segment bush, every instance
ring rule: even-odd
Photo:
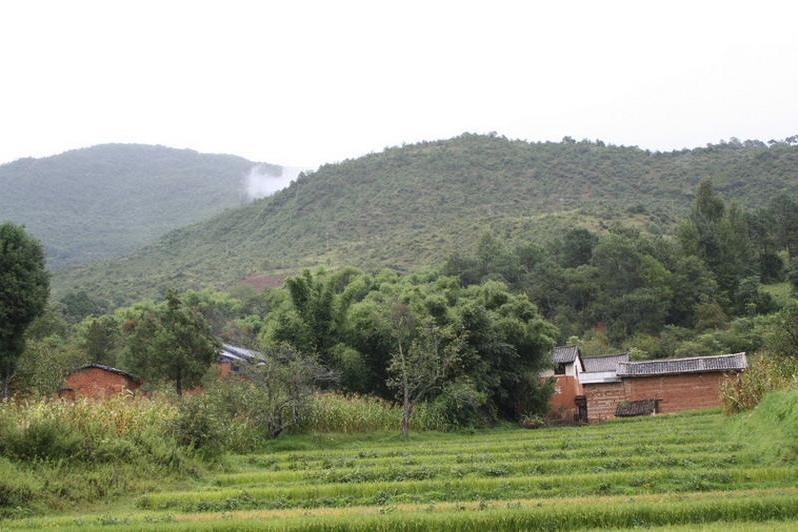
[[[486,410],[488,401],[487,394],[479,391],[475,388],[472,382],[465,380],[452,383],[445,387],[441,394],[431,403],[430,407],[433,413],[440,418],[449,426],[453,428],[472,427],[488,424],[495,419],[495,414]]]
[[[747,370],[721,383],[720,390],[725,412],[729,414],[750,410],[757,406],[765,395],[768,392],[785,388],[796,382],[798,375],[798,360],[781,357],[777,358],[764,353],[752,358],[751,364]]]
[[[216,458],[223,453],[226,443],[226,434],[224,428],[225,419],[219,409],[214,407],[213,401],[203,393],[183,398],[179,407],[178,414],[174,422],[172,433],[180,445],[199,451],[207,459]]]
[[[38,489],[30,476],[18,470],[16,466],[5,458],[0,458],[0,515],[7,513],[6,509],[13,508],[24,507],[32,501]]]

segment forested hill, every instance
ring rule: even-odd
[[[736,142],[668,153],[654,153],[632,147],[616,147],[593,142],[530,143],[491,136],[467,134],[456,138],[387,149],[380,153],[325,166],[273,196],[224,213],[208,221],[178,230],[127,257],[65,272],[56,277],[57,292],[78,289],[120,301],[150,295],[166,287],[228,286],[254,274],[295,272],[303,266],[348,264],[371,269],[386,266],[403,270],[434,263],[456,250],[472,245],[487,229],[509,238],[524,233],[546,236],[565,225],[606,226],[615,220],[635,223],[654,232],[667,229],[689,206],[698,180],[710,175],[718,192],[748,207],[763,206],[778,193],[798,193],[798,146],[787,143]]]
[[[168,231],[208,218],[227,208],[241,205],[245,199],[244,180],[255,163],[233,155],[213,155],[149,145],[109,144],[71,151],[41,159],[26,158],[0,166],[0,222],[9,221],[26,225],[29,231],[45,244],[50,267],[84,263],[103,257],[123,255],[154,241]],[[264,165],[272,170],[280,168]]]

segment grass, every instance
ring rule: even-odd
[[[414,530],[629,529],[643,527],[689,530],[792,530],[798,526],[798,467],[787,464],[771,465],[750,452],[753,443],[729,439],[729,423],[718,411],[631,419],[581,428],[554,428],[529,431],[514,428],[458,433],[415,433],[408,442],[391,433],[303,435],[277,439],[261,452],[227,457],[225,470],[181,485],[165,483],[161,490],[76,513],[51,514],[0,521],[1,529],[216,530]]]

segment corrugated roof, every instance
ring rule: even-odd
[[[672,359],[653,360],[632,362],[618,362],[618,377],[637,377],[689,373],[720,372],[741,371],[747,368],[747,360],[745,352],[726,355]]]
[[[233,358],[246,360],[250,362],[266,360],[263,354],[257,351],[229,344],[223,344],[220,354],[221,357]]]
[[[578,346],[571,345],[569,346],[558,346],[553,349],[553,360],[555,364],[566,364],[571,363],[581,354]]]
[[[581,358],[586,372],[612,372],[617,371],[618,365],[621,362],[629,362],[629,353],[619,353],[617,354],[605,355]]]
[[[96,363],[93,363],[82,366],[71,371],[70,374],[86,369],[99,369],[110,372],[118,374],[126,377],[138,383],[142,383],[142,381],[139,377],[135,375],[120,369]]]

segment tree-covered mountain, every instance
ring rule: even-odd
[[[756,141],[722,143],[701,148],[663,153],[586,141],[528,143],[490,135],[466,134],[456,138],[392,148],[352,160],[324,166],[275,195],[223,213],[207,221],[179,229],[128,256],[60,273],[55,280],[58,294],[76,288],[121,302],[152,294],[167,287],[229,286],[254,275],[293,272],[304,266],[347,264],[369,269],[388,267],[404,270],[439,262],[454,252],[471,246],[487,231],[502,237],[558,234],[567,226],[606,227],[616,221],[634,223],[653,233],[665,230],[687,211],[699,180],[711,176],[717,192],[748,207],[763,206],[779,193],[798,194],[798,146],[789,141],[766,144]]]
[[[238,156],[207,154],[152,145],[108,144],[70,151],[41,159],[25,158],[0,166],[0,220],[24,224],[30,232],[44,243],[51,268],[91,262],[96,259],[123,255],[154,241],[168,231],[211,217],[227,208],[239,206],[246,200],[245,179],[256,164]],[[280,167],[272,165],[258,165],[260,173],[280,173]]]

